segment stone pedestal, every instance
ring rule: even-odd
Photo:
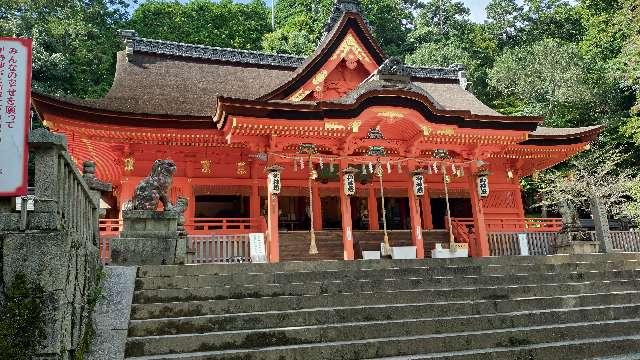
[[[557,254],[583,254],[598,253],[600,249],[598,242],[591,239],[589,233],[581,231],[578,229],[567,227],[558,234],[558,239],[556,249]]]
[[[119,238],[111,239],[111,256],[113,264],[120,265],[151,265],[174,264],[184,264],[186,259],[186,237],[182,236],[178,230],[178,224],[180,213],[172,211],[128,210],[123,212],[123,229]]]

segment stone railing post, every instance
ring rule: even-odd
[[[35,188],[35,194],[34,213],[47,213],[56,214],[56,223],[60,224],[58,216],[60,194],[59,181],[59,165],[58,160],[60,151],[66,151],[67,147],[66,138],[61,135],[52,133],[45,129],[40,128],[30,132],[29,137],[29,146],[34,160],[35,172],[35,177],[33,181]]]

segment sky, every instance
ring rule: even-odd
[[[486,16],[485,8],[489,1],[490,0],[464,0],[464,2],[471,12],[471,20],[475,22],[481,23],[485,20]]]

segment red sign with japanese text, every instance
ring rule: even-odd
[[[32,53],[32,40],[20,38],[0,38],[0,196],[15,196],[26,195],[27,187],[28,152],[27,139],[30,128],[30,104]]]

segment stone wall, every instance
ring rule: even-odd
[[[46,292],[47,303],[46,316],[47,341],[39,350],[39,358],[64,359],[73,358],[88,328],[90,319],[88,301],[96,286],[96,277],[99,270],[98,231],[99,194],[88,186],[67,153],[66,140],[63,136],[50,133],[44,129],[37,129],[30,134],[29,141],[31,155],[35,161],[35,195],[34,210],[24,214],[12,210],[11,199],[0,198],[0,289],[9,286],[18,272],[24,272],[30,280],[39,282]]]

